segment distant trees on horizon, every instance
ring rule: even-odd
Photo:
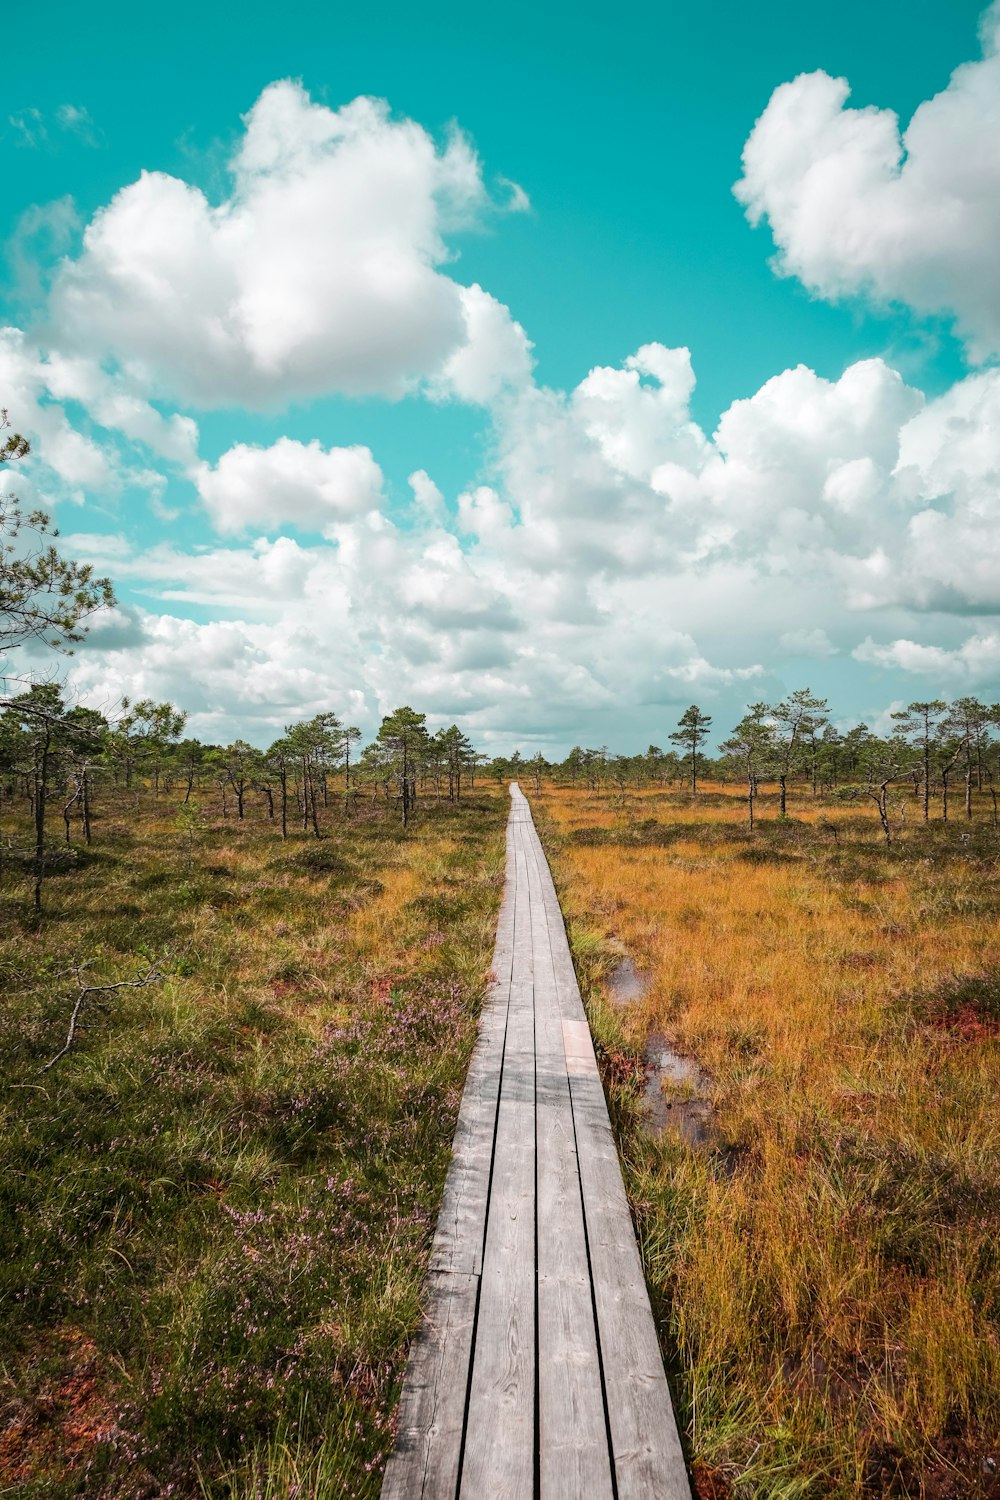
[[[932,793],[939,793],[941,819],[948,820],[954,777],[964,786],[964,814],[972,818],[973,790],[990,793],[994,825],[998,823],[997,787],[1000,780],[1000,704],[986,704],[973,697],[914,701],[891,716],[892,732],[881,737],[862,722],[842,733],[831,721],[827,702],[804,687],[776,704],[753,703],[720,745],[720,755],[711,758],[703,749],[712,721],[696,704],[685,710],[669,738],[680,749],[665,751],[652,743],[645,752],[629,755],[575,746],[562,761],[550,765],[539,757],[525,764],[518,755],[502,764],[515,770],[528,765],[537,779],[544,770],[595,790],[609,784],[624,789],[689,782],[693,796],[698,794],[698,777],[745,781],[750,828],[754,826],[756,802],[763,784],[777,785],[780,816],[786,816],[789,785],[805,784],[813,795],[838,793],[869,797],[877,806],[886,843],[891,841],[887,799],[892,785],[907,782],[920,799],[924,821],[930,819]]]
[[[60,797],[66,844],[71,842],[74,817],[90,843],[95,790],[108,784],[129,794],[139,784],[157,797],[183,783],[185,808],[200,785],[211,784],[220,796],[222,817],[244,820],[249,798],[257,798],[286,839],[293,819],[303,832],[321,837],[320,809],[329,814],[332,781],[340,783],[343,816],[351,816],[362,786],[398,808],[405,827],[424,788],[457,803],[480,765],[497,781],[528,775],[537,791],[548,773],[595,788],[611,784],[619,790],[686,781],[695,797],[705,776],[744,780],[751,829],[761,784],[777,784],[780,816],[786,816],[789,784],[804,781],[814,794],[847,790],[875,801],[887,844],[890,840],[888,793],[896,783],[910,782],[928,820],[933,792],[939,792],[941,817],[947,820],[954,777],[964,781],[964,811],[971,818],[973,789],[989,791],[997,823],[997,781],[1000,776],[1000,706],[969,697],[915,701],[891,716],[892,732],[879,736],[862,723],[843,733],[832,724],[826,700],[800,688],[776,704],[754,703],[729,731],[715,758],[704,750],[713,721],[696,703],[688,706],[667,738],[677,749],[624,754],[575,746],[561,762],[551,763],[539,752],[526,761],[519,751],[487,761],[457,724],[431,732],[424,713],[404,705],[385,715],[372,741],[358,754],[361,731],[329,710],[292,724],[265,750],[240,737],[225,747],[182,737],[189,716],[174,704],[124,699],[112,717],[67,701],[57,684],[33,682],[20,693],[0,699],[0,806],[23,794],[31,813],[36,907],[40,907],[46,860],[46,826],[52,800]],[[41,510],[25,515],[14,497],[0,497],[0,655],[35,640],[65,651],[84,636],[92,612],[115,603],[111,582],[57,552],[50,520]],[[0,442],[0,468],[27,455],[28,441],[13,431]],[[0,411],[0,432],[9,427],[6,411]]]

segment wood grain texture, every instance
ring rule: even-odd
[[[533,991],[530,982],[512,984],[476,1335],[460,1494],[497,1500],[532,1500],[534,1493],[535,1447],[535,1069]]]
[[[396,1445],[388,1463],[381,1492],[383,1500],[454,1500],[457,1490],[462,1439],[464,1434],[466,1385],[460,1372],[469,1370],[479,1282],[476,1276],[430,1273],[426,1288],[427,1311],[412,1345],[401,1401]]]
[[[619,1500],[690,1500],[690,1489],[656,1333],[598,1070],[576,1066],[570,1077],[581,1170],[581,1179],[612,1450]]]
[[[609,1500],[690,1500],[690,1492],[598,1068],[555,888],[526,800],[514,783],[507,832],[507,871],[487,999],[464,1093],[426,1288],[424,1319],[413,1344],[401,1401],[399,1436],[383,1482],[383,1500]]]
[[[649,1500],[653,1495],[668,1500],[690,1500],[690,1488],[602,1086],[591,1037],[574,972],[564,921],[541,845],[533,826],[530,833],[545,875],[539,874],[538,895],[546,912],[567,1079],[572,1101],[583,1205],[611,1445],[619,1500]]]
[[[548,917],[542,898],[537,857],[533,850],[528,858],[535,996],[536,1065],[537,1237],[539,1406],[538,1415],[539,1477],[541,1500],[561,1500],[586,1495],[594,1500],[611,1500],[612,1490],[608,1437],[596,1336],[573,1115],[551,951]]]

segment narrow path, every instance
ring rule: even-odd
[[[490,991],[465,1089],[427,1283],[423,1324],[413,1344],[401,1401],[399,1437],[385,1475],[381,1500],[670,1500],[690,1500],[690,1491],[599,1074],[555,890],[525,797],[512,783],[505,894],[499,921]]]

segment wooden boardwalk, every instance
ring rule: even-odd
[[[691,1500],[688,1481],[591,1038],[571,960],[560,907],[527,801],[515,783],[507,832],[507,878],[496,943],[492,983],[462,1103],[428,1279],[423,1323],[413,1345],[402,1395],[398,1440],[385,1475],[381,1500],[641,1500]]]

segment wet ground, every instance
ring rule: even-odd
[[[647,1069],[643,1100],[649,1130],[655,1134],[671,1131],[694,1149],[710,1144],[712,1106],[710,1100],[710,1078],[695,1060],[677,1053],[663,1033],[654,1031],[649,1036],[642,1055]],[[645,999],[649,991],[651,982],[630,957],[624,956],[608,976],[606,984],[610,998],[618,1006],[624,1007]]]
[[[607,977],[607,986],[610,997],[616,1005],[625,1006],[645,998],[649,988],[649,980],[636,966],[632,959],[626,956],[622,958]]]
[[[654,1133],[673,1132],[692,1148],[703,1147],[710,1143],[712,1106],[709,1095],[710,1078],[694,1059],[677,1053],[662,1033],[654,1032],[649,1035],[643,1054],[647,1072],[643,1096],[648,1128]]]

